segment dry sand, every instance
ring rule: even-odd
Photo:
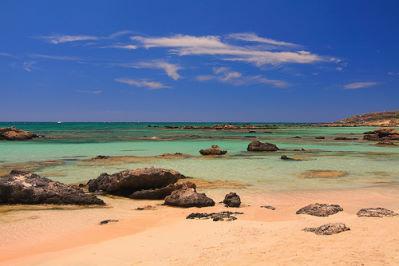
[[[392,187],[349,190],[327,191],[256,193],[244,189],[236,191],[241,195],[244,207],[230,210],[245,212],[236,221],[228,222],[205,220],[185,220],[186,215],[192,212],[213,212],[227,209],[220,204],[210,208],[198,208],[183,209],[161,206],[159,201],[141,201],[117,198],[104,198],[109,207],[103,208],[79,208],[75,207],[59,208],[18,206],[14,207],[0,206],[0,265],[199,265],[357,265],[399,265],[399,217],[373,218],[358,218],[355,213],[362,207],[383,207],[399,211],[399,189]],[[310,203],[338,203],[344,208],[343,212],[327,217],[317,217],[295,214],[296,210]],[[352,230],[335,235],[320,236],[301,230],[306,227],[323,225],[330,222],[343,222]],[[222,200],[225,191],[210,190],[206,193],[217,201]],[[155,210],[136,211],[135,207],[142,207],[147,205],[157,206]],[[120,222],[99,225],[100,220],[117,218]],[[261,205],[273,205],[277,210],[261,209]]]

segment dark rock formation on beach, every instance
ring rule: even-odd
[[[67,185],[59,182],[53,181],[49,179],[29,172],[12,170],[7,176],[0,177],[0,204],[65,204],[88,205],[104,205],[105,203],[100,199],[93,195],[87,194],[77,186]]]
[[[293,158],[286,155],[282,155],[280,158],[281,160],[290,161],[300,161],[300,159]]]
[[[236,215],[243,214],[242,212],[238,212],[222,211],[224,212],[212,213],[192,213],[187,216],[186,219],[211,219],[214,221],[224,221],[224,220],[228,221],[232,221],[237,219],[238,218],[234,216]]]
[[[396,130],[392,128],[381,128],[383,129],[379,129],[372,131],[365,132],[363,138],[364,140],[375,141],[399,141],[399,132]]]
[[[248,151],[252,151],[257,152],[262,151],[273,152],[279,150],[279,149],[276,145],[269,143],[265,143],[258,141],[253,141],[248,145],[247,150]]]
[[[192,188],[196,189],[196,185],[194,183],[190,182],[184,182],[186,183],[172,184],[171,184],[165,187],[138,191],[132,193],[129,197],[133,199],[152,199],[156,200],[159,199],[159,200],[163,199],[174,191],[182,189],[191,188]]]
[[[31,132],[15,128],[16,127],[10,127],[8,128],[0,128],[0,140],[8,140],[12,141],[27,140],[40,137],[40,136]]]
[[[181,179],[186,177],[177,171],[159,168],[138,168],[140,169],[126,170],[110,175],[106,173],[101,174],[98,178],[90,180],[88,183],[88,188],[90,192],[95,192],[102,191],[108,194],[123,196],[129,197],[132,193],[143,190],[152,190],[166,187],[177,182],[180,178]],[[159,191],[148,193],[152,195],[162,193]]]
[[[303,230],[307,232],[313,232],[318,235],[328,235],[337,234],[346,231],[350,230],[351,229],[344,224],[345,223],[328,223],[330,224],[325,224],[318,227],[309,228],[304,228]]]
[[[180,207],[186,208],[191,207],[201,207],[214,206],[215,202],[210,198],[205,195],[205,193],[199,193],[193,188],[186,188],[184,189],[176,190],[171,193],[171,195],[167,196],[165,199],[165,205]]]
[[[211,148],[205,149],[201,149],[199,152],[200,154],[205,156],[212,155],[223,155],[227,153],[227,151],[226,150],[222,150],[218,145],[212,145]]]
[[[362,217],[390,217],[399,215],[399,214],[391,210],[383,208],[377,207],[379,208],[364,208],[358,211],[357,216]]]
[[[325,217],[335,214],[343,210],[341,206],[333,204],[324,204],[314,203],[316,204],[311,204],[304,207],[300,209],[295,213],[298,214],[306,214],[314,216]]]
[[[224,199],[223,202],[226,207],[240,207],[241,203],[241,201],[239,195],[233,192],[231,192],[227,194]]]

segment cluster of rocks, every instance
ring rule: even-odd
[[[365,132],[363,138],[364,140],[373,141],[381,141],[379,142],[386,141],[399,141],[399,132],[396,130],[392,128],[384,128],[380,129],[377,129],[377,130]]]
[[[18,141],[19,140],[29,140],[40,137],[42,136],[40,136],[31,132],[15,128],[16,127],[9,127],[5,128],[0,128],[0,140]]]
[[[226,150],[222,150],[218,145],[212,145],[211,148],[205,149],[201,149],[199,152],[200,154],[205,156],[214,155],[224,155],[228,152]]]
[[[222,211],[223,212],[211,213],[192,213],[187,216],[186,219],[211,219],[214,221],[232,221],[237,219],[238,218],[234,216],[237,215],[243,214],[242,212],[238,212]]]

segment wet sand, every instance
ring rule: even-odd
[[[240,194],[243,204],[240,209],[226,208],[221,204],[207,208],[180,209],[160,205],[162,201],[142,201],[119,198],[103,197],[108,206],[100,208],[57,207],[39,206],[0,206],[0,265],[183,265],[229,265],[233,264],[246,265],[262,264],[283,265],[396,265],[399,260],[399,217],[371,218],[357,217],[356,213],[359,209],[369,207],[384,207],[399,212],[398,187],[386,187],[349,190],[256,193],[248,189],[234,189]],[[328,217],[317,217],[295,214],[297,209],[314,202],[340,204],[345,211]],[[192,212],[213,212],[222,210],[241,211],[244,215],[238,215],[236,221],[228,222],[205,220],[186,220],[185,217]],[[330,222],[343,222],[352,230],[335,235],[321,236],[301,230],[306,227],[318,226]],[[211,190],[204,191],[218,203],[229,190],[225,189]],[[100,220],[118,218],[119,222],[99,225]],[[155,206],[155,210],[134,210],[147,205]],[[273,205],[277,210],[261,209],[261,205]]]

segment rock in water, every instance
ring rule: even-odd
[[[328,223],[330,224],[325,224],[318,227],[311,228],[307,228],[303,229],[304,231],[309,232],[313,232],[318,235],[328,235],[337,234],[346,231],[350,230],[351,229],[344,224],[342,223]]]
[[[224,203],[226,207],[240,207],[241,201],[239,195],[233,192],[231,192],[227,194],[224,199],[223,202]]]
[[[399,132],[396,130],[392,128],[384,128],[373,131],[365,132],[363,138],[364,140],[375,141],[395,140],[399,140]]]
[[[0,204],[66,204],[89,205],[104,205],[104,202],[93,195],[87,194],[77,186],[73,186],[54,181],[29,172],[12,170],[8,176],[0,177]]]
[[[206,149],[202,149],[199,151],[201,155],[207,156],[210,155],[223,155],[227,153],[227,151],[226,150],[222,150],[218,145],[212,145],[211,148]]]
[[[279,150],[279,149],[276,145],[269,143],[265,143],[258,141],[253,141],[248,145],[247,150],[248,151],[256,151],[254,152],[263,151],[273,152]]]
[[[32,133],[28,131],[18,129],[13,127],[8,127],[10,128],[0,128],[0,140],[12,140],[10,141],[19,140],[28,140],[39,137],[39,135]]]
[[[343,210],[341,206],[333,204],[324,204],[314,203],[316,204],[311,204],[304,207],[300,209],[295,213],[298,214],[307,214],[315,216],[324,217],[335,214]]]
[[[185,176],[176,171],[159,168],[140,168],[138,169],[122,171],[111,175],[105,173],[101,174],[98,178],[90,180],[88,183],[88,187],[90,192],[104,191],[105,193],[123,196],[129,196],[136,191],[152,189],[162,188],[175,183],[180,179],[185,178]]]
[[[225,219],[228,221],[232,221],[238,219],[234,216],[236,215],[243,214],[242,212],[238,212],[222,211],[224,212],[212,213],[192,213],[187,216],[186,219],[211,219],[214,221],[224,221]]]
[[[188,208],[189,207],[201,207],[214,206],[215,202],[210,198],[205,195],[205,193],[199,193],[193,188],[188,188],[184,189],[174,191],[171,195],[170,195],[165,198],[165,205]]]
[[[167,196],[171,194],[173,191],[186,188],[196,188],[195,184],[191,182],[184,182],[186,183],[176,184],[171,184],[165,187],[161,188],[137,191],[132,193],[129,197],[133,199],[155,199],[153,200],[159,199],[163,199]]]
[[[358,211],[357,216],[362,217],[390,217],[399,215],[399,214],[391,210],[383,208],[377,207],[379,208],[364,208]]]

